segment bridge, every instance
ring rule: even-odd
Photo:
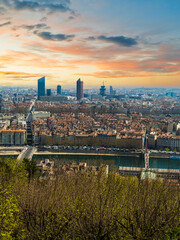
[[[27,159],[32,160],[32,158],[34,154],[37,150],[37,148],[35,147],[30,146],[26,146],[26,148],[25,146],[19,155],[17,159],[20,161],[24,160],[22,159]]]

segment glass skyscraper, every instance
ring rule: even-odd
[[[40,96],[45,96],[45,77],[41,77],[43,78],[38,79],[38,100],[40,100]]]
[[[47,96],[51,96],[51,89],[47,89]]]
[[[62,94],[61,85],[57,85],[57,95],[61,95]]]
[[[76,90],[77,100],[81,100],[79,99],[83,98],[83,80],[82,82],[79,78],[77,81],[77,86]]]

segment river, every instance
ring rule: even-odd
[[[111,169],[115,169],[117,170],[119,166],[130,167],[144,167],[144,161],[142,157],[134,156],[112,156],[94,155],[96,156],[88,155],[60,155],[54,154],[48,155],[35,155],[34,154],[33,159],[40,163],[40,160],[47,159],[55,161],[55,165],[60,165],[65,164],[71,162],[87,162],[87,164],[91,166],[93,165],[98,166],[102,164],[106,164],[110,165]],[[180,170],[180,160],[175,159],[152,157],[154,158],[150,158],[150,168],[173,169],[177,169]]]
[[[126,167],[144,167],[144,161],[142,157],[140,156],[120,156],[90,155],[72,155],[74,154],[68,155],[63,155],[53,154],[47,155],[49,154],[42,154],[44,155],[38,154],[40,155],[35,155],[34,154],[33,159],[37,161],[37,163],[44,159],[54,160],[56,165],[61,165],[66,164],[72,162],[87,162],[88,165],[93,166],[91,165],[98,166],[102,164],[106,164],[110,165],[110,168],[113,169],[117,170],[119,166]],[[152,157],[154,158],[150,158],[150,168],[172,169],[175,169],[180,170],[180,160],[176,159],[164,158]],[[7,155],[5,156],[0,156],[0,160],[4,160],[8,158],[17,158],[17,156]]]

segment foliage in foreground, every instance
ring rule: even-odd
[[[27,161],[18,164],[14,160],[0,163],[0,239],[25,239],[29,240],[34,239],[41,240],[50,239],[100,239],[104,240],[113,239],[143,239],[141,240],[160,239],[180,239],[180,217],[179,213],[180,201],[180,195],[179,188],[159,181],[151,182],[140,182],[135,178],[123,178],[112,173],[106,176],[103,171],[97,176],[90,174],[78,174],[71,176],[59,176],[53,181],[47,181],[41,182],[37,179],[29,178],[29,165]]]

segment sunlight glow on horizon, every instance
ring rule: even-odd
[[[116,86],[159,87],[180,87],[180,44],[179,40],[180,34],[180,30],[179,26],[180,18],[177,8],[180,10],[180,3],[176,0],[176,8],[171,4],[169,0],[165,4],[160,0],[158,4],[155,0],[152,0],[150,5],[141,0],[138,0],[135,4],[128,0],[121,5],[119,1],[115,0],[111,1],[111,8],[108,0],[104,0],[97,3],[90,1],[80,0],[74,0],[72,4],[65,0],[60,0],[61,5],[56,10],[54,7],[57,3],[53,0],[48,5],[48,1],[32,0],[27,2],[36,2],[37,9],[23,0],[20,2],[20,6],[15,4],[20,0],[13,1],[7,0],[10,6],[0,3],[0,32],[1,36],[0,43],[0,82],[2,86],[17,85],[21,85],[34,86],[38,78],[45,75],[47,86],[53,86],[60,84],[66,86],[73,85],[78,78],[82,79],[85,85],[90,86],[99,86],[104,80],[110,85]],[[166,18],[170,20],[165,26],[164,22]],[[134,11],[128,9],[132,3]],[[117,10],[122,11],[122,6],[125,11],[119,14]],[[144,13],[140,11],[144,9]],[[119,31],[117,27],[119,23]]]

